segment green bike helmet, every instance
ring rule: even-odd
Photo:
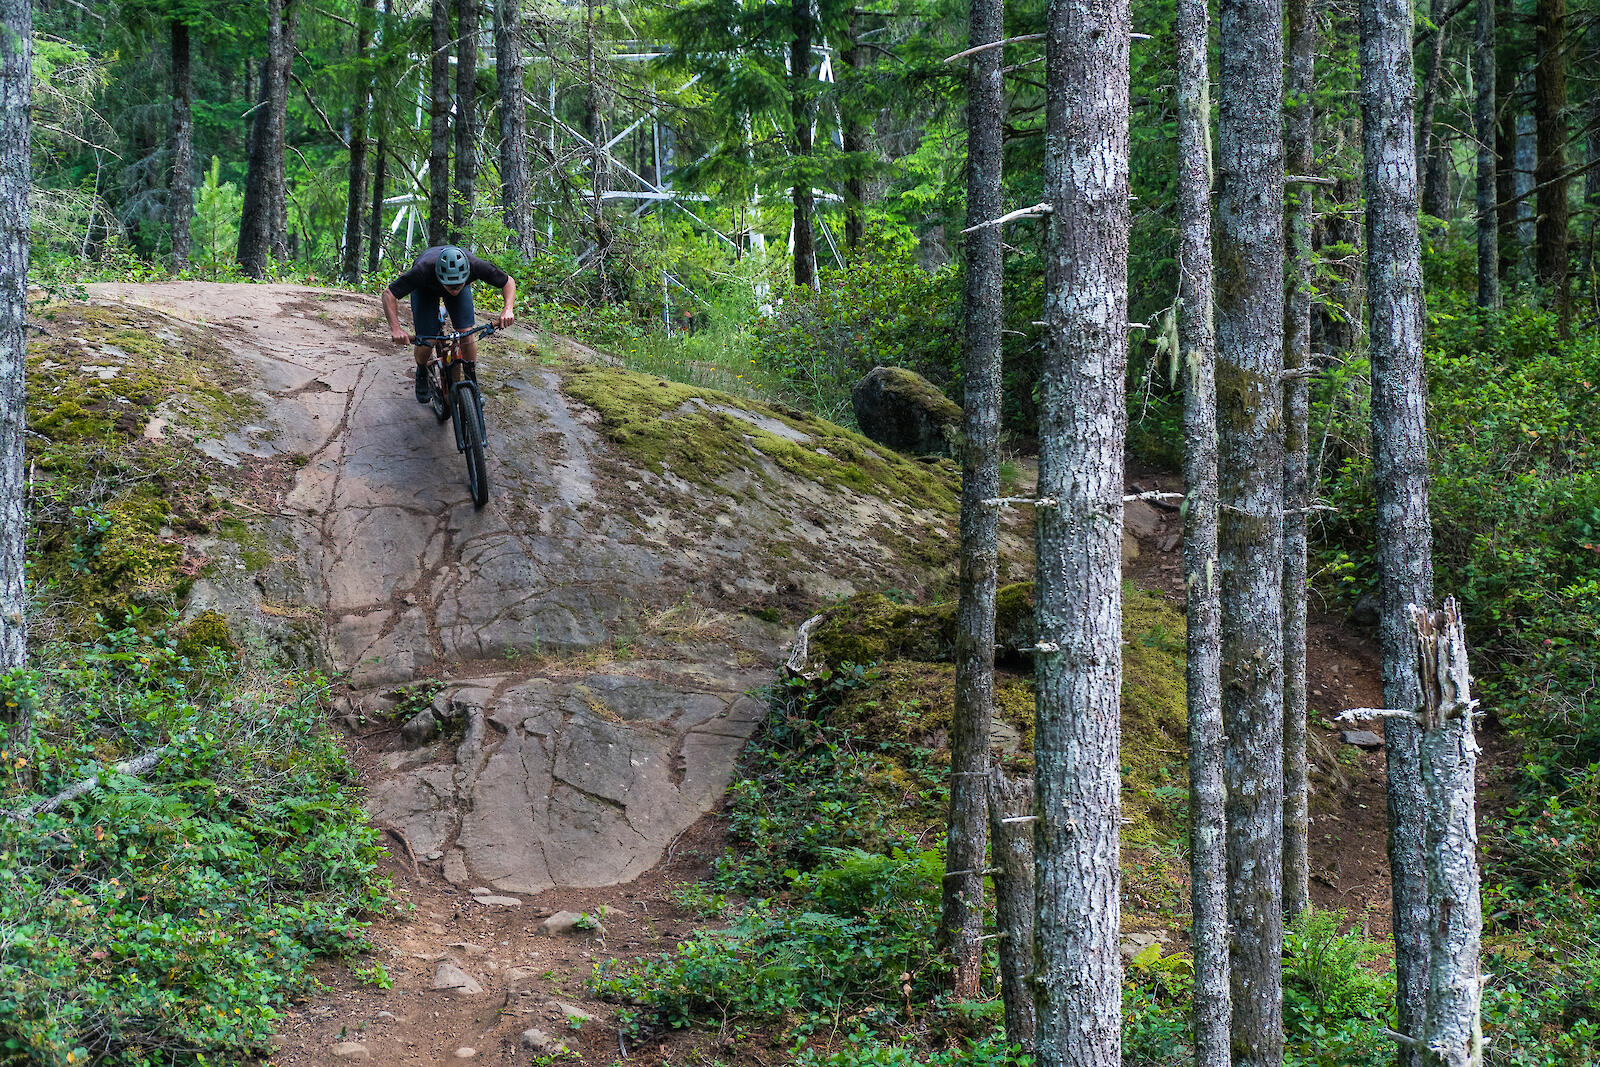
[[[470,277],[470,262],[467,253],[457,246],[445,246],[440,252],[435,264],[435,274],[439,283],[444,286],[456,286],[466,284]]]

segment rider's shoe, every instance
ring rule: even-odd
[[[425,404],[431,401],[431,390],[426,366],[418,365],[416,369],[415,380],[415,397],[417,402]]]

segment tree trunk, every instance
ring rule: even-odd
[[[531,259],[537,251],[531,200],[531,187],[520,0],[494,0],[494,27],[496,46],[496,72],[499,101],[501,141],[499,158],[501,178],[501,202],[504,222],[512,236],[512,248],[525,260]]]
[[[1421,175],[1426,173],[1435,145],[1435,113],[1442,72],[1446,29],[1442,23],[1444,11],[1450,0],[1431,0],[1428,18],[1435,28],[1428,40],[1421,101],[1417,123],[1416,146],[1417,151],[1416,172]],[[1423,212],[1441,218],[1441,213],[1429,208],[1439,208],[1437,204],[1423,203]]]
[[[1423,1035],[1430,1067],[1477,1067],[1482,1057],[1480,957],[1482,925],[1475,810],[1476,743],[1473,734],[1467,645],[1457,602],[1451,597],[1439,613],[1413,607],[1414,642],[1423,701],[1418,710],[1423,721],[1421,774],[1427,799],[1427,878],[1430,922],[1429,939],[1430,955],[1426,1029]]]
[[[586,41],[588,89],[585,102],[585,134],[590,142],[591,172],[591,221],[596,247],[596,263],[601,301],[607,303],[612,299],[608,272],[609,250],[613,240],[612,226],[604,213],[604,194],[609,188],[609,161],[602,151],[607,129],[596,35],[595,2],[591,0],[587,6]]]
[[[1495,0],[1477,0],[1477,20],[1473,59],[1473,70],[1475,82],[1474,129],[1477,140],[1475,201],[1477,247],[1478,305],[1489,310],[1500,304],[1498,233],[1495,210],[1497,182],[1496,151],[1497,126],[1496,121],[1495,56],[1496,21]]]
[[[1568,135],[1566,116],[1567,99],[1566,0],[1538,0],[1536,34],[1538,59],[1535,74],[1535,118],[1537,130],[1537,161],[1534,174],[1537,202],[1535,277],[1548,292],[1551,306],[1559,311],[1564,331],[1569,310],[1568,291],[1569,280],[1568,243],[1569,216],[1566,142]]]
[[[285,189],[284,176],[285,130],[289,75],[293,53],[294,23],[293,0],[267,0],[268,28],[268,53],[261,70],[261,98],[251,133],[245,192],[242,207],[238,255],[241,270],[248,276],[260,279],[267,275],[269,257],[285,258]]]
[[[869,147],[869,126],[861,119],[862,109],[858,103],[849,102],[842,136],[844,153],[850,157],[845,185],[845,234],[847,247],[854,252],[860,247],[865,237],[864,212],[864,201],[866,194],[865,169],[860,159]],[[867,64],[867,51],[857,43],[858,15],[850,15],[850,38],[843,54],[844,61],[853,76],[857,75]]]
[[[193,214],[193,136],[190,31],[188,24],[180,19],[170,21],[171,79],[172,111],[170,127],[172,166],[166,204],[173,269],[178,272],[187,266],[190,254],[190,225]]]
[[[368,233],[367,273],[375,273],[379,268],[386,242],[384,218],[384,201],[387,184],[386,165],[388,148],[386,137],[379,136],[374,147],[371,211]]]
[[[358,22],[356,40],[357,75],[355,80],[349,146],[349,167],[347,193],[347,207],[341,272],[343,278],[352,282],[359,279],[362,247],[362,210],[367,190],[367,172],[368,136],[367,131],[368,99],[371,93],[372,81],[367,66],[371,23],[377,0],[362,0]]]
[[[0,195],[0,355],[0,663],[0,672],[25,665],[27,605],[24,550],[26,535],[27,484],[25,462],[25,325],[29,247],[30,124],[32,0],[0,0]],[[17,711],[0,708],[0,721],[17,722]]]
[[[817,289],[815,240],[812,225],[814,201],[809,161],[812,150],[810,76],[812,27],[811,0],[791,0],[791,15],[793,34],[790,59],[790,96],[791,118],[794,131],[794,154],[797,160],[793,189],[793,271],[796,285]]]
[[[994,638],[998,551],[998,511],[982,502],[999,496],[999,419],[1001,402],[1002,258],[1000,226],[988,226],[966,235],[963,354],[964,401],[959,586],[955,648],[955,678],[947,858],[939,941],[949,948],[955,965],[955,995],[968,1000],[978,997],[981,972],[985,839],[985,786],[994,695]],[[972,56],[968,86],[967,226],[987,222],[1001,215],[1004,103],[1000,48],[989,48]],[[974,47],[1003,39],[1001,0],[972,0],[969,10],[969,42]]]
[[[1036,508],[1037,723],[1035,733],[1036,1005],[1040,1067],[1109,1067],[1121,1061],[1120,882],[1120,755],[1121,605],[1120,557],[1126,406],[1130,12],[1127,0],[1050,0],[1047,11],[1045,199],[1051,204],[1045,254],[1045,353],[1041,384],[1039,496],[1059,503]]]
[[[476,122],[477,41],[480,24],[478,0],[457,0],[457,66],[455,136],[455,194],[452,207],[453,241],[461,242],[473,210],[477,169]]]
[[[1232,1051],[1238,1067],[1276,1065],[1282,1057],[1281,995],[1283,758],[1282,529],[1284,453],[1281,421],[1284,295],[1283,19],[1278,0],[1223,0],[1221,8],[1220,69],[1219,184],[1216,260],[1220,513],[1219,534],[1224,734],[1224,778],[1227,801],[1227,864],[1231,929]]]
[[[1285,306],[1283,368],[1289,376],[1283,382],[1284,427],[1283,517],[1283,777],[1283,914],[1289,922],[1310,907],[1306,680],[1307,546],[1309,381],[1301,374],[1310,367],[1311,306],[1315,283],[1311,236],[1314,214],[1314,184],[1299,184],[1287,191],[1285,224],[1288,238],[1289,271]],[[1286,109],[1285,156],[1289,173],[1310,174],[1313,167],[1313,121],[1314,65],[1317,41],[1315,0],[1287,0],[1288,38],[1285,98],[1293,103]]]
[[[1428,505],[1424,367],[1422,357],[1423,303],[1417,216],[1417,182],[1412,109],[1411,16],[1407,0],[1362,0],[1360,59],[1366,188],[1373,470],[1378,516],[1375,534],[1380,576],[1380,636],[1386,707],[1415,708],[1420,703],[1415,658],[1410,654],[1408,604],[1428,605],[1432,589],[1431,544]],[[1390,859],[1400,1032],[1421,1037],[1427,981],[1427,902],[1424,876],[1422,790],[1418,766],[1418,732],[1414,724],[1395,718],[1386,727]],[[1402,1067],[1422,1062],[1416,1047],[1401,1047]]]
[[[1031,778],[1008,780],[1002,768],[991,766],[987,779],[987,806],[993,853],[997,927],[1001,936],[998,948],[1001,987],[1007,1040],[1031,1054],[1035,1051],[1036,1017],[1032,986],[1034,946],[1033,937],[1035,903],[1032,834],[1026,819],[1030,814],[1034,786]]]
[[[442,245],[448,241],[450,200],[449,164],[450,140],[450,53],[451,33],[448,0],[431,0],[430,105],[429,199],[428,240],[430,246]]]
[[[1186,598],[1187,692],[1191,813],[1191,889],[1194,977],[1193,1025],[1196,1067],[1230,1067],[1230,1023],[1223,760],[1223,729],[1220,700],[1220,646],[1217,556],[1217,468],[1215,342],[1212,315],[1211,161],[1208,47],[1209,19],[1206,0],[1178,0],[1176,14],[1178,105],[1179,344],[1184,380],[1184,478],[1186,498],[1183,545]]]

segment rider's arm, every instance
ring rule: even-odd
[[[400,324],[398,302],[393,292],[386,287],[382,292],[381,300],[391,333],[391,340],[396,344],[405,344],[409,339],[407,334]]]
[[[509,327],[515,321],[514,310],[514,304],[516,288],[514,278],[507,274],[506,282],[501,289],[504,302],[503,309],[498,320],[498,326],[502,329]]]

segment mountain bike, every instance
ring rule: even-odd
[[[439,422],[453,420],[457,448],[466,458],[469,490],[475,507],[482,507],[489,498],[489,484],[486,462],[487,439],[481,392],[476,381],[475,363],[460,359],[461,342],[479,333],[486,337],[496,330],[492,321],[467,330],[440,335],[411,337],[412,345],[429,345],[433,353],[427,365],[432,410]]]

